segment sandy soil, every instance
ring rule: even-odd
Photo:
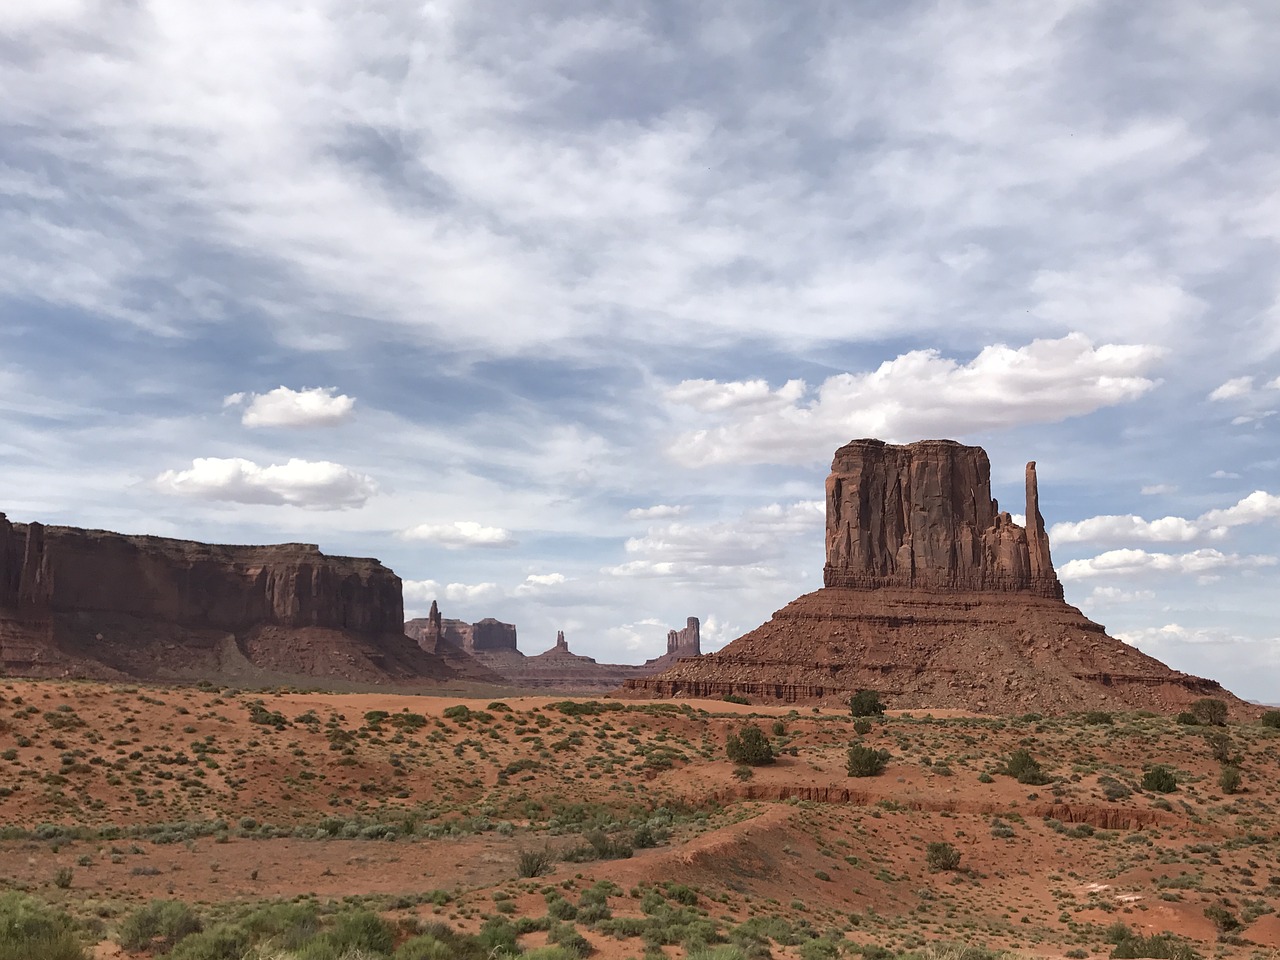
[[[248,694],[218,689],[125,687],[104,684],[13,681],[0,685],[0,814],[0,876],[7,887],[30,890],[102,925],[101,957],[121,957],[109,940],[115,923],[133,907],[154,898],[174,898],[216,909],[230,902],[313,894],[323,900],[376,893],[389,915],[439,919],[473,931],[508,896],[521,916],[545,914],[548,884],[579,892],[602,879],[618,884],[612,915],[640,917],[643,891],[672,881],[695,888],[698,906],[727,927],[751,916],[778,916],[858,942],[900,949],[941,941],[1008,949],[1034,956],[1108,955],[1104,929],[1118,921],[1145,933],[1171,932],[1190,939],[1201,953],[1246,956],[1280,948],[1280,855],[1277,781],[1280,733],[1256,725],[1214,730],[1181,726],[1167,718],[1124,715],[1108,726],[1075,719],[1000,719],[947,710],[890,715],[859,736],[846,713],[693,701],[681,704],[598,700],[601,712],[566,716],[559,697],[519,697],[501,701],[367,694]],[[662,843],[626,859],[557,863],[547,878],[519,881],[516,862],[524,850],[572,851],[593,825],[624,838],[645,821],[656,826]],[[746,722],[758,723],[781,753],[777,763],[742,773],[724,758],[725,738]],[[888,751],[890,760],[880,776],[853,778],[844,769],[851,741]],[[1051,782],[1033,787],[996,771],[1015,749],[1027,749],[1042,765]],[[640,956],[644,944],[580,928],[605,959]],[[1166,795],[1139,788],[1144,769],[1155,761],[1174,769],[1179,789]],[[1215,751],[1239,762],[1245,792],[1224,795]],[[926,861],[927,845],[941,841],[960,853],[958,870],[932,870]],[[1223,941],[1204,909],[1219,904],[1244,925]],[[69,887],[52,883],[60,867],[72,871]],[[774,957],[796,957],[796,947],[773,946]]]

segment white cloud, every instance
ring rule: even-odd
[[[1140,491],[1141,495],[1147,496],[1160,495],[1175,493],[1178,489],[1177,485],[1164,483],[1143,486]]]
[[[1149,521],[1135,515],[1099,516],[1075,522],[1061,522],[1053,525],[1049,532],[1051,542],[1061,544],[1076,542],[1114,542],[1135,541],[1162,542],[1186,542],[1196,539],[1205,533],[1204,529],[1194,521],[1171,516]]]
[[[1268,382],[1265,386],[1266,389],[1275,390],[1280,390],[1280,377],[1276,377],[1276,378]]]
[[[569,578],[562,574],[557,572],[548,574],[529,574],[522,583],[516,586],[513,592],[516,596],[529,596],[545,592],[549,588],[559,586],[569,582]]]
[[[1065,581],[1078,581],[1102,576],[1123,577],[1154,573],[1193,574],[1203,575],[1226,569],[1245,569],[1274,566],[1278,563],[1275,556],[1226,554],[1214,549],[1205,548],[1181,554],[1152,553],[1139,549],[1119,549],[1105,552],[1092,558],[1072,560],[1059,568],[1059,578]]]
[[[761,393],[757,381],[743,382],[685,381],[668,392],[670,402],[688,405],[704,414],[721,414],[721,424],[684,432],[668,450],[676,461],[693,465],[732,463],[802,463],[826,457],[833,448],[853,437],[870,436],[891,439],[949,436],[1021,424],[1055,422],[1132,400],[1151,390],[1156,382],[1145,377],[1163,354],[1162,348],[1143,345],[1094,345],[1083,335],[1073,334],[1057,340],[1038,340],[1018,349],[1000,345],[986,347],[970,363],[961,363],[934,350],[913,351],[886,362],[871,373],[833,375],[813,392],[794,379],[772,393]],[[748,406],[738,402],[744,393],[752,399]]]
[[[628,511],[627,516],[633,519],[665,519],[685,515],[690,508],[684,505],[673,505],[659,504],[644,508],[634,508]]]
[[[1125,590],[1117,587],[1105,586],[1094,587],[1085,602],[1086,604],[1107,603],[1128,603],[1149,601],[1154,599],[1156,595],[1154,591],[1146,590]]]
[[[1210,393],[1208,397],[1210,401],[1223,401],[1247,396],[1252,393],[1254,380],[1253,376],[1241,376],[1226,381]]]
[[[473,547],[493,548],[515,546],[516,542],[508,530],[500,527],[486,526],[473,521],[456,521],[451,523],[441,523],[437,524],[425,523],[403,531],[401,537],[407,540],[432,542],[450,549]]]
[[[501,591],[497,584],[490,582],[484,582],[476,584],[452,583],[443,584],[434,580],[403,580],[403,593],[406,607],[421,608],[429,607],[431,601],[446,601],[459,603],[490,599],[500,595]]]
[[[1241,479],[1241,475],[1235,472],[1231,472],[1221,469],[1217,469],[1209,477],[1213,479],[1230,479],[1232,480]]]
[[[238,458],[196,458],[188,470],[168,470],[156,477],[152,484],[163,492],[202,499],[258,504],[287,505],[326,510],[360,507],[377,491],[377,483],[370,477],[333,462],[290,459],[286,464],[263,467],[249,460]]]
[[[336,388],[306,388],[297,391],[281,386],[264,394],[248,393],[234,393],[224,399],[223,408],[247,404],[241,419],[243,425],[250,428],[273,427],[307,427],[336,425],[349,419],[354,409],[354,398],[336,393]]]

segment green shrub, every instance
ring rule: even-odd
[[[1049,782],[1049,778],[1043,771],[1038,761],[1025,749],[1014,750],[1005,764],[1003,772],[1013,777],[1020,783],[1031,785],[1042,785]]]
[[[165,900],[155,900],[136,910],[121,924],[117,936],[118,943],[126,950],[139,951],[153,947],[159,953],[167,952],[184,938],[201,930],[202,923],[198,915],[184,902]]]
[[[854,720],[853,726],[855,731],[858,735],[864,736],[870,732],[872,728],[872,723],[869,718],[861,717]]]
[[[1238,918],[1233,914],[1225,903],[1215,903],[1204,909],[1204,916],[1212,921],[1219,935],[1233,932],[1241,928],[1241,924]]]
[[[448,707],[443,710],[443,716],[447,719],[452,719],[461,722],[465,722],[471,719],[472,712],[468,706],[464,704],[460,704]]]
[[[56,869],[53,879],[54,886],[60,889],[68,889],[71,885],[73,877],[73,871],[70,867],[64,866]]]
[[[1204,738],[1209,749],[1211,757],[1221,763],[1228,765],[1231,761],[1231,738],[1223,731],[1213,731],[1204,733]]]
[[[1270,710],[1263,713],[1258,722],[1263,726],[1274,729],[1280,729],[1280,710]]]
[[[1156,765],[1145,772],[1140,783],[1144,789],[1159,793],[1170,793],[1176,791],[1178,786],[1175,774],[1166,765]]]
[[[394,955],[394,960],[454,960],[457,954],[453,946],[430,935],[421,935],[408,940],[397,949]]]
[[[336,917],[332,929],[325,935],[338,950],[339,954],[361,950],[379,953],[390,953],[394,942],[394,934],[391,926],[377,914],[369,910],[356,910],[340,914]]]
[[[34,898],[18,892],[11,892],[0,895],[0,960],[85,960],[86,954],[76,935],[73,922],[67,914],[53,908]]]
[[[726,743],[726,753],[729,760],[735,763],[754,766],[773,763],[775,758],[770,744],[764,732],[756,724],[748,723],[742,725],[737,733],[729,736]]]
[[[1135,958],[1156,958],[1156,960],[1197,960],[1198,956],[1193,949],[1170,933],[1161,933],[1145,937],[1135,934],[1131,934],[1117,943],[1109,956],[1118,960],[1135,960]]]
[[[1227,765],[1222,768],[1219,779],[1219,786],[1225,794],[1232,795],[1240,792],[1242,784],[1242,775],[1240,769],[1233,765]]]
[[[1191,726],[1198,725],[1199,721],[1193,713],[1185,711],[1176,714],[1175,721],[1180,724]]]
[[[848,751],[847,768],[848,775],[854,777],[867,777],[879,775],[883,770],[890,756],[887,750],[882,749],[878,750],[859,744],[851,744]]]
[[[183,938],[168,956],[169,960],[241,960],[252,945],[250,936],[244,928],[228,924],[221,924]]]
[[[1083,722],[1088,725],[1111,725],[1115,722],[1113,716],[1110,712],[1098,710],[1093,710],[1083,714],[1081,718]]]
[[[865,717],[883,715],[886,707],[881,701],[877,692],[870,690],[859,690],[850,698],[849,705],[853,717]]]
[[[928,843],[926,850],[926,864],[932,871],[952,871],[958,869],[961,858],[960,852],[949,843],[938,841]]]
[[[1189,710],[1200,724],[1216,726],[1225,726],[1228,718],[1228,706],[1224,701],[1213,698],[1203,698],[1194,702]]]
[[[728,693],[721,699],[725,702],[741,705],[750,705],[750,700],[743,696],[731,693]]]
[[[545,849],[541,851],[521,851],[518,856],[517,863],[517,875],[522,878],[531,878],[543,876],[551,871],[553,864],[553,859],[551,853]]]
[[[286,950],[296,949],[317,935],[320,929],[319,908],[312,902],[296,903],[278,903],[265,905],[253,912],[246,920],[246,926],[256,939],[269,939],[275,947]]]

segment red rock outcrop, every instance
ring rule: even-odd
[[[9,673],[173,679],[220,677],[230,672],[249,680],[257,671],[294,676],[326,675],[357,682],[451,677],[456,673],[404,637],[401,580],[377,560],[326,556],[314,545],[229,546],[38,524],[13,524],[0,513],[0,665]]]
[[[787,604],[765,624],[716,652],[691,661],[682,659],[662,674],[626,682],[625,690],[637,695],[722,698],[730,693],[760,700],[839,703],[859,689],[875,689],[897,708],[957,707],[992,712],[1062,712],[1098,708],[1181,709],[1205,695],[1223,698],[1238,712],[1250,709],[1215,682],[1181,673],[1113,638],[1062,599],[1039,506],[1035,464],[1027,464],[1027,526],[1021,527],[990,498],[990,464],[983,450],[949,441],[927,441],[901,446],[860,439],[837,450],[827,488],[825,587]]]
[[[826,487],[827,504],[825,586],[862,588],[901,587],[933,591],[1027,591],[1060,599],[1063,593],[1049,558],[1047,537],[1039,512],[1034,463],[1027,466],[1027,513],[1040,524],[1033,535],[1013,522],[990,495],[990,463],[983,449],[945,440],[926,441],[900,446],[863,438],[837,449]]]
[[[669,630],[667,641],[667,657],[696,656],[701,655],[700,642],[700,620],[696,617],[688,617],[686,627],[680,630]]]

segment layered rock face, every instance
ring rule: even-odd
[[[10,521],[0,513],[0,663],[10,673],[175,679],[238,675],[250,680],[255,671],[303,676],[327,675],[358,681],[438,676],[440,664],[404,637],[401,580],[376,560],[326,556],[315,545],[229,546]]]
[[[1063,600],[1039,506],[1035,463],[1026,465],[1026,528],[1015,524],[990,496],[990,464],[983,450],[949,441],[927,441],[901,446],[860,439],[837,450],[827,485],[825,587],[787,604],[765,624],[718,651],[695,660],[680,659],[672,668],[653,677],[628,681],[624,690],[636,695],[723,698],[727,693],[773,701],[841,703],[859,689],[879,690],[892,708],[958,708],[994,712],[1065,712],[1087,709],[1145,708],[1168,711],[1182,709],[1201,696],[1221,697],[1242,713],[1250,708],[1212,681],[1180,673],[1114,638]]]
[[[1039,511],[1035,464],[1028,464],[1026,492],[1027,529],[1015,524],[990,495],[990,463],[983,449],[945,440],[927,441],[901,446],[864,438],[837,449],[826,485],[827,508],[825,586],[861,588],[900,587],[933,591],[1025,591],[1061,600],[1063,591],[1053,570],[1043,520]]]
[[[700,620],[696,617],[688,617],[686,627],[680,630],[673,629],[668,632],[667,643],[667,656],[671,657],[688,656],[697,656],[701,655],[700,644]]]

